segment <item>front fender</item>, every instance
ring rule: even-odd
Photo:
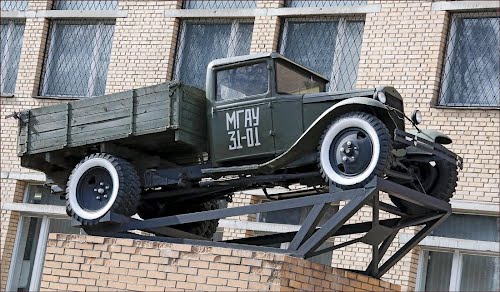
[[[420,129],[420,133],[416,130],[410,130],[407,132],[425,140],[445,145],[452,143],[452,139],[446,135],[436,130],[428,129]],[[420,148],[413,146],[407,146],[406,149],[406,154],[420,154],[431,155],[431,153]]]
[[[436,130],[430,129],[420,129],[420,133],[416,130],[409,130],[408,132],[421,138],[429,141],[438,143],[444,145],[450,144],[452,143],[452,139],[448,136],[447,135]]]
[[[387,106],[376,100],[364,97],[354,97],[342,101],[332,106],[322,113],[294,143],[288,150],[275,158],[258,166],[258,171],[266,173],[283,167],[299,158],[304,154],[315,150],[318,146],[319,140],[324,130],[333,119],[335,117],[347,112],[355,110],[360,110],[360,107],[365,109],[370,108],[382,109],[384,111],[388,111]]]

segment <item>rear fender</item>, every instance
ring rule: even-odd
[[[390,123],[393,125],[388,125],[391,131],[395,126],[389,114],[387,106],[376,100],[364,97],[356,97],[347,99],[336,104],[324,111],[295,142],[289,149],[274,159],[259,165],[258,172],[272,172],[273,170],[281,168],[299,158],[305,154],[316,150],[321,136],[327,126],[331,123],[333,119],[345,113],[355,111],[361,111],[376,115],[379,118],[385,123]]]

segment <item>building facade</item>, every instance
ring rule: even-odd
[[[416,109],[422,110],[425,127],[442,131],[453,139],[451,149],[464,158],[464,170],[460,172],[457,190],[451,202],[454,213],[447,221],[387,273],[382,279],[402,286],[405,290],[428,290],[479,291],[498,290],[500,270],[499,247],[500,122],[499,79],[499,5],[497,1],[306,1],[302,0],[194,1],[144,1],[116,0],[104,1],[28,0],[0,1],[1,7],[1,240],[1,290],[38,290],[48,232],[79,233],[64,215],[64,202],[50,195],[43,186],[45,175],[21,167],[16,149],[17,120],[3,117],[16,111],[127,90],[177,79],[200,88],[204,88],[206,64],[212,59],[261,52],[277,51],[285,56],[317,71],[330,79],[329,90],[334,91],[389,85],[394,86],[403,96],[407,114]],[[289,228],[299,224],[305,210],[293,210],[285,214],[257,214],[221,221],[221,236],[226,238],[246,236]],[[319,261],[331,262],[334,267],[355,269],[366,266],[371,256],[367,246],[356,246],[337,250]],[[259,191],[235,194],[232,205],[256,203],[266,200]],[[388,254],[406,241],[415,230],[409,229],[398,235]],[[362,209],[354,219],[360,221],[372,218],[369,210]],[[338,243],[348,239],[339,237],[328,244]]]

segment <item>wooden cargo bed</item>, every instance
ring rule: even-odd
[[[21,113],[19,124],[18,153],[22,158],[62,150],[66,153],[83,148],[105,142],[111,142],[145,152],[151,155],[163,156],[169,153],[186,153],[198,154],[206,151],[206,106],[205,93],[201,90],[175,82],[169,82],[161,84],[104,96],[63,103],[52,106],[32,109]]]

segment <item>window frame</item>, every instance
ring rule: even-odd
[[[178,38],[178,43],[174,59],[174,69],[172,77],[173,80],[180,80],[181,70],[183,58],[186,36],[187,26],[189,22],[193,23],[210,24],[214,23],[221,24],[226,24],[231,25],[231,31],[229,37],[229,42],[227,51],[225,57],[231,57],[235,56],[236,43],[239,25],[241,23],[250,23],[255,26],[255,18],[231,18],[227,19],[207,18],[186,18],[181,20],[180,31]],[[206,79],[206,71],[204,76]],[[215,86],[213,90],[216,90]]]
[[[439,238],[448,239],[458,243],[446,247],[434,245],[427,245],[420,243],[419,245],[420,249],[418,255],[418,262],[416,278],[416,284],[415,291],[424,291],[426,282],[428,255],[429,251],[453,253],[453,256],[451,274],[450,278],[449,291],[459,291],[463,261],[463,255],[483,256],[496,257],[500,258],[500,256],[497,251],[485,250],[471,250],[463,246],[460,246],[460,242],[475,242],[490,243],[493,245],[498,246],[498,242],[464,239],[460,239],[448,237],[443,237],[429,236],[426,238]],[[490,214],[482,212],[475,212],[454,212],[454,214],[461,214],[477,216],[499,217],[499,214]]]
[[[232,103],[236,101],[257,99],[264,98],[270,98],[272,90],[271,73],[269,69],[271,65],[269,60],[265,59],[258,59],[256,60],[249,61],[242,63],[231,64],[227,65],[218,67],[214,72],[214,77],[213,81],[215,82],[214,91],[214,98],[215,96],[214,102],[217,104],[221,104]],[[266,64],[268,69],[267,80],[267,91],[263,93],[241,97],[232,98],[224,99],[219,99],[217,95],[218,90],[217,81],[217,73],[221,71],[233,69],[239,67],[255,65],[256,64],[261,64],[259,63]]]
[[[7,35],[12,35],[14,31],[16,23],[23,26],[21,34],[21,41],[20,48],[21,52],[19,52],[19,59],[16,64],[17,70],[15,77],[16,79],[14,83],[14,88],[13,92],[4,92],[5,88],[5,82],[0,82],[0,96],[5,97],[11,97],[15,96],[17,82],[19,71],[19,66],[24,40],[25,21],[7,18],[3,21],[8,25],[8,30]],[[0,80],[4,80],[8,74],[8,66],[6,64],[10,61],[11,57],[10,49],[13,45],[13,38],[9,37],[6,42],[4,48],[0,48],[6,53],[3,60],[0,61],[5,66],[1,66],[0,71]]]
[[[459,17],[473,16],[474,14],[478,14],[478,18],[482,18],[490,16],[498,16],[498,12],[490,11],[471,11],[467,12],[461,11],[450,13],[448,25],[448,32],[446,36],[446,44],[443,56],[443,64],[439,75],[440,79],[437,95],[433,102],[431,103],[431,107],[449,109],[477,109],[496,110],[500,109],[500,103],[497,105],[488,105],[472,104],[468,105],[462,104],[455,104],[447,102],[442,94],[443,94],[445,88],[449,88],[451,86],[448,78],[444,79],[444,76],[448,74],[452,68],[447,59],[452,59],[455,54],[454,49],[457,41],[453,42],[450,41],[452,36],[455,35],[457,28],[457,23],[455,19]]]
[[[34,259],[30,280],[29,291],[38,291],[40,287],[45,256],[51,219],[59,219],[71,220],[65,213],[63,214],[57,215],[44,208],[40,208],[40,210],[33,212],[20,212],[20,214],[15,237],[13,250],[6,283],[6,291],[11,291],[19,278],[21,270],[20,269],[20,264],[22,263],[24,254],[23,253],[26,243],[26,238],[28,230],[24,223],[27,218],[37,218],[41,219],[41,222],[39,234],[36,244],[36,253]],[[25,205],[29,197],[30,189],[34,186],[44,186],[40,183],[28,183],[25,187],[23,195],[23,203],[14,203],[12,204]],[[41,204],[37,206],[58,206],[56,205],[49,205]],[[8,210],[10,208],[3,208]]]
[[[54,49],[56,45],[55,42],[54,37],[58,23],[85,22],[85,20],[79,19],[52,19],[50,25],[50,30],[48,34],[48,44],[46,48],[41,80],[41,85],[39,91],[39,98],[46,98],[66,100],[83,99],[93,97],[94,95],[77,96],[67,95],[47,94],[48,86],[50,82],[49,78],[52,69],[50,65],[53,60]],[[98,62],[99,54],[103,39],[102,32],[104,25],[110,25],[112,24],[107,22],[113,22],[113,35],[111,39],[110,58],[109,62],[108,62],[105,76],[107,84],[108,75],[107,74],[111,61],[111,57],[114,38],[115,36],[116,20],[110,19],[92,19],[86,24],[78,24],[82,26],[94,24],[98,25],[96,36],[93,40],[94,45],[90,68],[95,68],[95,66]],[[89,71],[87,87],[87,93],[93,93],[95,88],[97,69]],[[107,92],[103,92],[103,95]]]
[[[303,17],[285,17],[282,19],[283,23],[280,34],[278,49],[280,54],[287,57],[284,53],[287,45],[288,29],[289,21],[306,22],[314,22],[323,21],[338,22],[337,29],[337,33],[335,41],[335,50],[332,52],[333,56],[332,71],[330,76],[325,76],[329,81],[324,89],[328,92],[338,87],[340,80],[339,75],[341,67],[341,61],[335,61],[338,60],[342,60],[342,49],[347,42],[346,27],[346,23],[349,21],[363,21],[364,25],[366,22],[366,16],[363,14],[353,14],[351,15],[326,15]],[[356,82],[358,78],[358,71],[356,73]],[[361,8],[364,5],[360,5]],[[358,64],[358,68],[359,70],[359,62]]]
[[[423,291],[425,290],[427,271],[427,265],[429,258],[429,251],[438,252],[444,252],[453,254],[452,264],[449,287],[448,286],[449,291],[460,291],[461,278],[461,274],[463,266],[463,256],[466,255],[478,256],[495,257],[500,259],[500,255],[496,253],[492,252],[478,252],[466,251],[459,249],[451,249],[432,247],[426,247],[422,248],[419,254],[419,260],[417,274],[417,280],[415,290],[418,291]]]

